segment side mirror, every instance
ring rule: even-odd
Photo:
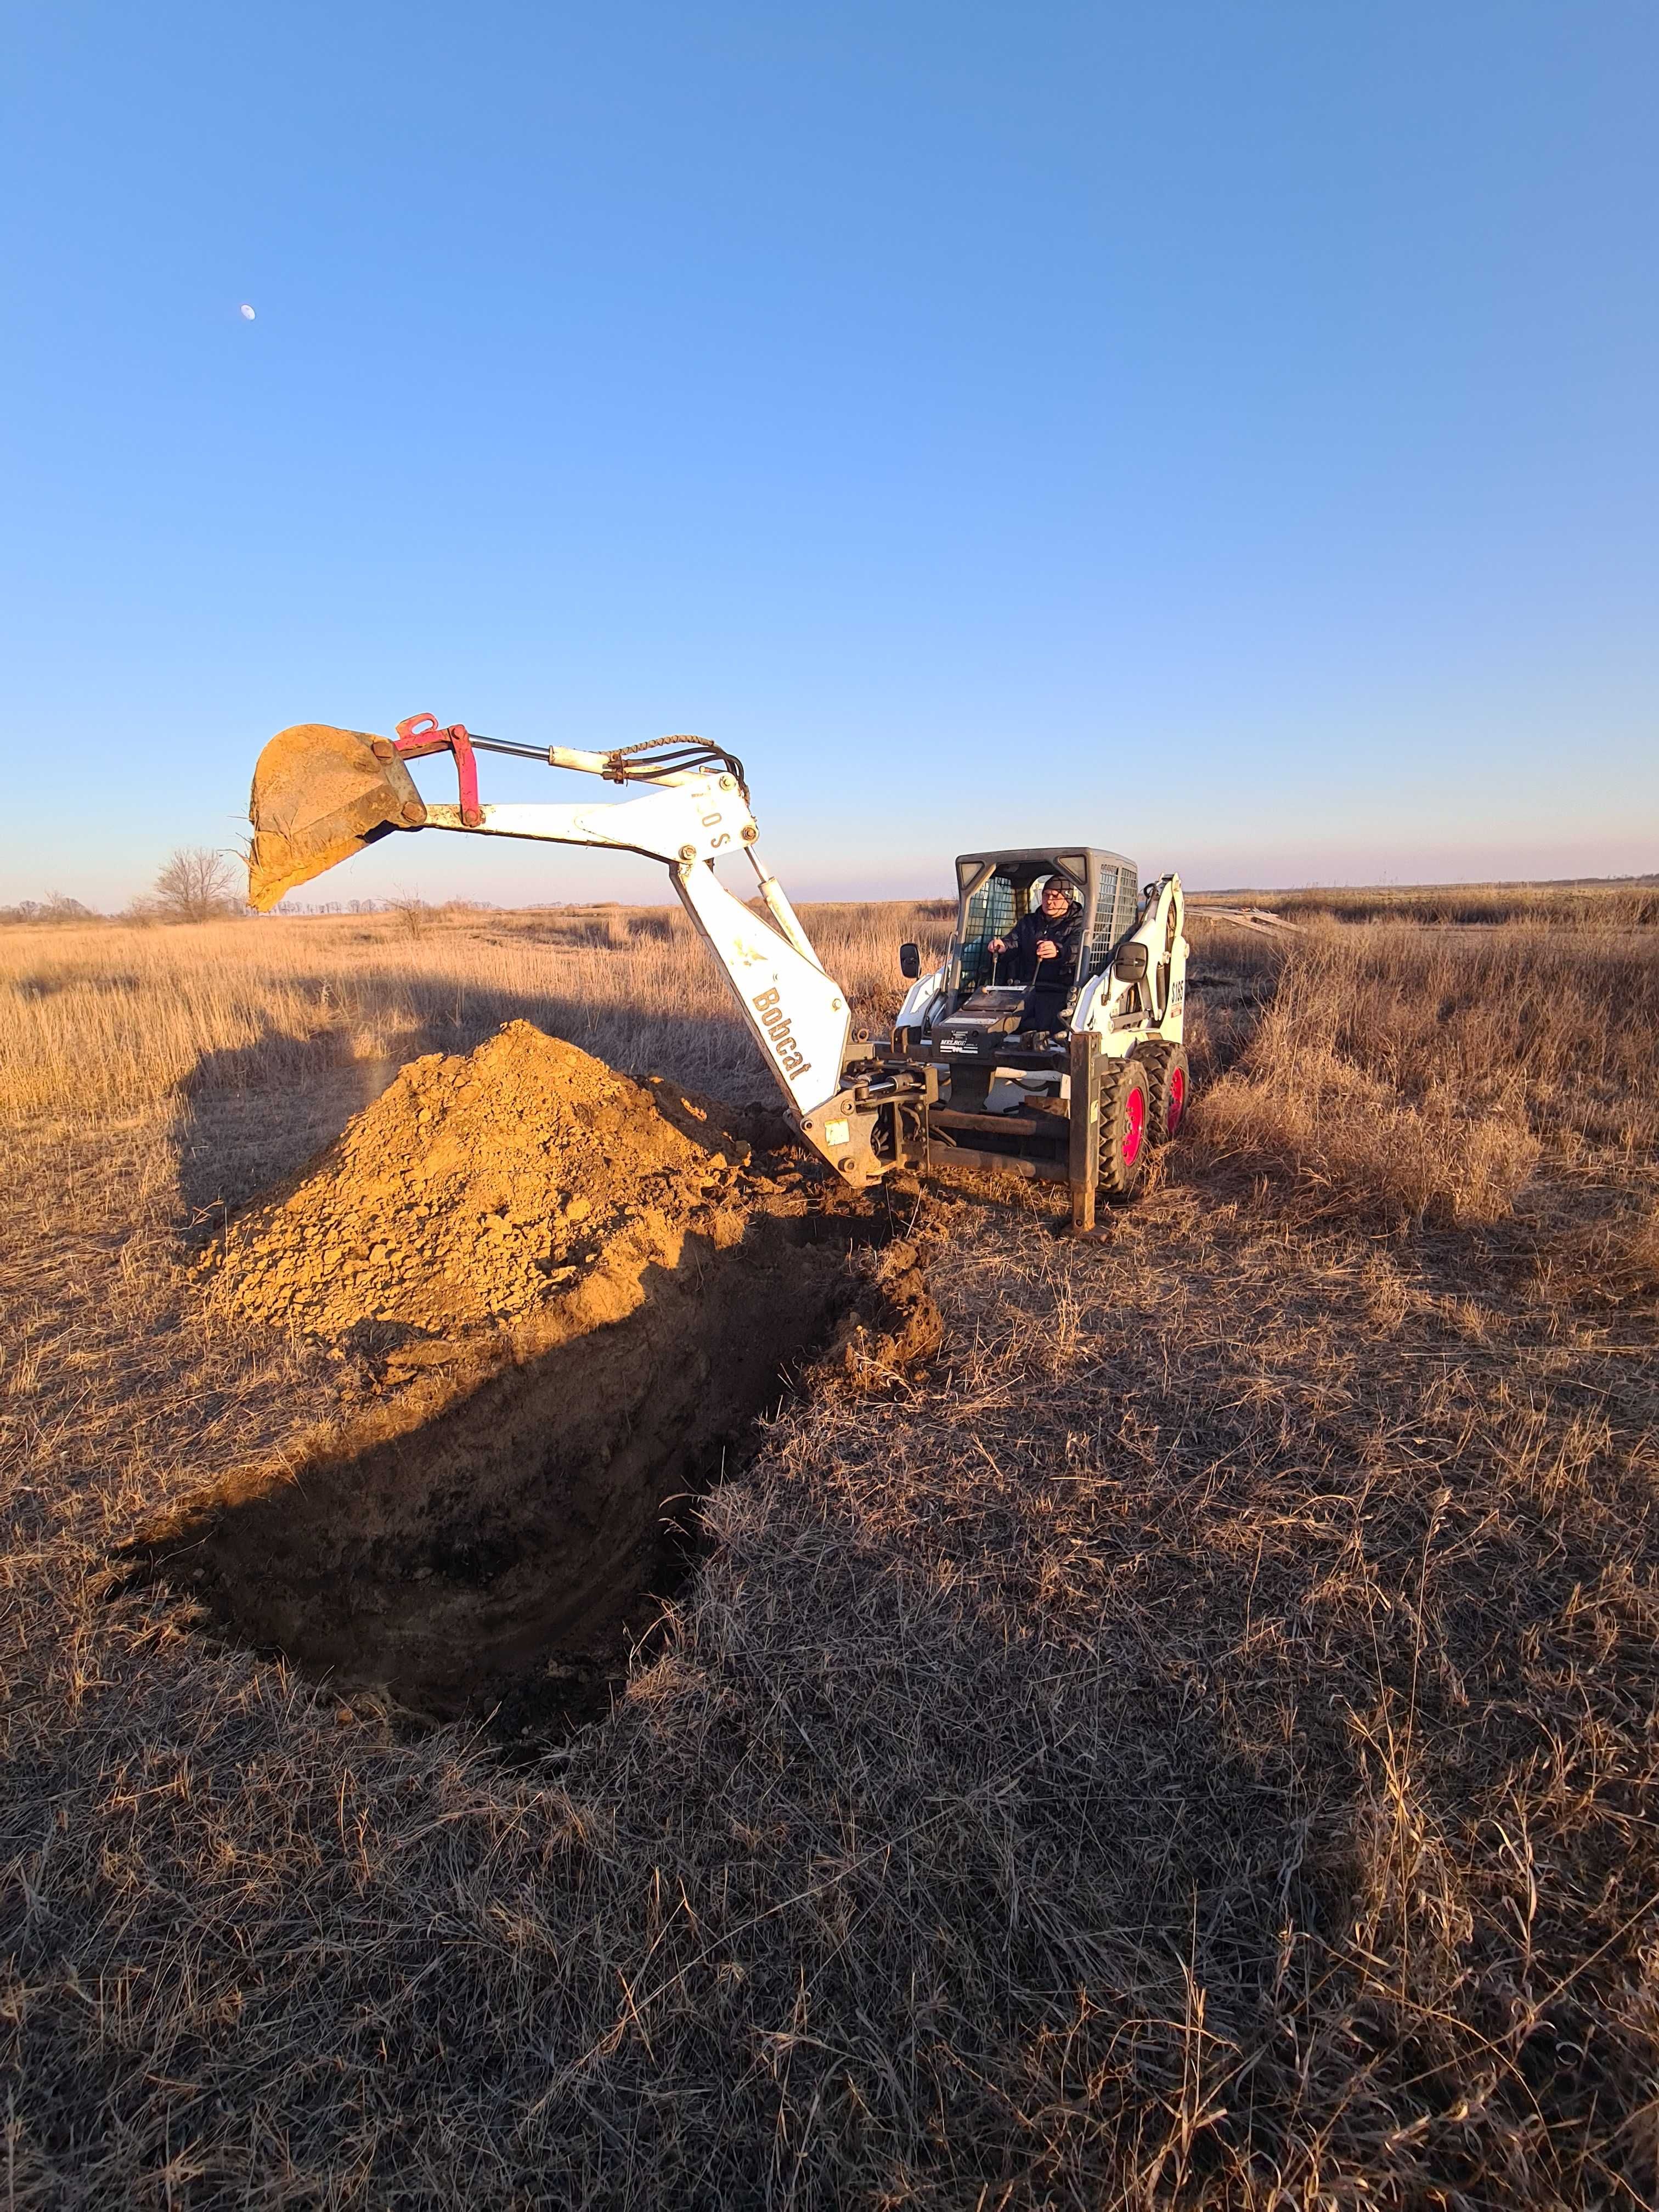
[[[902,976],[908,981],[916,981],[921,973],[920,947],[915,942],[906,942],[901,945],[899,951],[899,963]]]
[[[1146,979],[1148,970],[1148,951],[1145,942],[1131,942],[1121,946],[1116,955],[1113,965],[1113,974],[1117,981],[1128,982],[1139,982]]]

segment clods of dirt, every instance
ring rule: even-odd
[[[232,1221],[208,1293],[222,1311],[281,1321],[374,1353],[382,1388],[331,1425],[301,1436],[276,1463],[248,1466],[147,1528],[129,1549],[130,1578],[189,1592],[219,1631],[423,1716],[506,1712],[542,1738],[603,1708],[635,1638],[685,1568],[698,1495],[752,1453],[754,1422],[806,1376],[878,1388],[937,1347],[940,1328],[914,1243],[893,1237],[885,1194],[856,1200],[750,1152],[717,1109],[665,1085],[639,1085],[520,1021],[466,1057],[416,1061],[307,1170]]]

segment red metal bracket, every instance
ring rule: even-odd
[[[395,751],[405,760],[422,757],[443,751],[451,752],[457,766],[459,793],[459,813],[465,827],[481,827],[483,817],[478,800],[476,759],[466,728],[460,724],[442,728],[431,713],[410,716],[398,723]]]

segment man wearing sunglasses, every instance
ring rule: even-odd
[[[988,950],[992,956],[1009,956],[1006,980],[1029,984],[1021,1018],[1023,1029],[1048,1035],[1059,1026],[1064,1001],[1076,972],[1082,917],[1070,884],[1058,872],[1046,881],[1038,908],[1019,919],[1007,938],[997,937],[989,940]]]

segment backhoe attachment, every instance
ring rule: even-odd
[[[249,902],[258,910],[392,830],[426,828],[632,852],[662,861],[692,924],[720,964],[744,1023],[787,1101],[792,1121],[807,1144],[854,1188],[866,1186],[921,1153],[933,1076],[874,1060],[840,985],[827,974],[780,884],[760,861],[741,762],[695,737],[672,737],[604,752],[521,745],[478,736],[423,714],[398,723],[397,739],[323,725],[296,725],[270,740],[257,763],[250,808]],[[629,797],[605,805],[479,804],[474,750],[526,757],[626,787]],[[459,787],[458,804],[423,801],[410,776],[406,762],[443,750],[453,757]],[[755,871],[763,917],[716,877],[715,863],[743,856]]]

